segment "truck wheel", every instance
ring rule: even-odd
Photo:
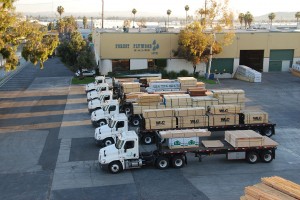
[[[118,161],[113,161],[115,162],[111,162],[109,165],[109,170],[112,174],[116,174],[122,171],[123,169],[123,168],[120,162]]]
[[[104,119],[100,120],[99,119],[98,124],[100,126],[102,126],[107,124],[106,120],[102,120]]]
[[[165,157],[159,157],[156,161],[156,167],[159,169],[164,169],[168,168],[169,164],[169,160]]]
[[[127,115],[127,113],[130,114],[131,112],[131,108],[128,106],[127,105],[124,109],[124,111]]]
[[[112,138],[108,138],[103,141],[104,146],[108,146],[112,144],[114,144],[114,140]]]
[[[135,126],[139,126],[140,122],[140,119],[138,117],[134,117],[132,120],[132,125]]]
[[[272,128],[268,127],[270,128],[265,128],[263,131],[263,135],[268,136],[266,137],[271,137],[273,134]]]
[[[246,156],[246,159],[248,163],[253,164],[257,162],[258,162],[259,157],[257,153],[253,151],[249,152],[248,152]]]
[[[148,145],[152,144],[153,142],[153,137],[149,134],[147,134],[143,136],[142,139],[143,144]]]
[[[182,168],[184,164],[184,160],[182,156],[174,156],[172,159],[172,167],[177,168]]]
[[[268,163],[269,163],[273,160],[273,156],[271,151],[263,151],[261,154],[261,158],[263,162]]]

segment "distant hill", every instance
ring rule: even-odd
[[[296,21],[295,14],[297,12],[274,12],[276,17],[275,18],[274,22],[279,21]],[[267,14],[259,16],[255,16],[255,21],[267,21],[265,22],[269,21],[268,16],[270,13]]]

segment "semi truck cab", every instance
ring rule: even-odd
[[[87,93],[87,101],[90,101],[94,99],[99,98],[101,92],[106,91],[110,91],[109,87],[107,83],[101,83],[103,84],[98,84],[96,89]]]
[[[108,103],[103,108],[93,111],[91,115],[91,121],[94,126],[101,126],[107,124],[112,116],[120,113],[119,110],[119,104],[118,100],[111,100],[106,102]]]
[[[90,113],[107,105],[108,104],[106,103],[110,101],[113,100],[113,95],[112,91],[104,91],[99,94],[99,98],[98,99],[94,99],[88,102],[88,110]]]

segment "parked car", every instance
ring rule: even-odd
[[[82,76],[95,76],[96,74],[95,70],[86,69],[82,69]],[[75,74],[78,78],[80,75],[80,70],[77,70]]]

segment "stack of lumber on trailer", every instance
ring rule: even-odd
[[[237,105],[232,104],[229,104],[225,105],[214,105],[210,106],[209,111],[212,114],[235,114],[240,113],[240,107]]]
[[[167,139],[168,146],[170,149],[183,148],[189,148],[198,147],[199,145],[199,137],[206,137],[211,135],[211,132],[206,129],[189,129],[185,130],[173,130],[161,131],[158,133],[162,136],[160,137]]]
[[[300,185],[288,180],[278,176],[275,176],[271,177],[261,178],[261,183],[256,184],[252,186],[249,186],[245,187],[245,195],[240,197],[241,200],[262,200],[260,199],[269,200],[295,200],[300,199]]]
[[[244,123],[247,124],[255,124],[264,123],[268,123],[268,113],[267,113],[263,111],[255,111],[245,110],[241,112],[244,114]]]
[[[182,91],[186,91],[190,88],[196,88],[197,86],[197,79],[193,77],[179,77],[176,79],[180,82],[180,86]],[[201,89],[203,89],[202,86]]]
[[[191,108],[175,108],[174,111],[175,116],[179,117],[183,117],[199,115],[205,115],[206,113],[206,109],[203,107],[193,107]]]
[[[219,103],[217,98],[215,98],[208,96],[205,96],[201,97],[191,97],[192,101],[192,106],[195,107],[206,107],[204,108],[209,109],[207,108],[213,105],[218,105]]]
[[[139,105],[138,103],[134,103],[132,104],[133,106],[133,114],[142,114],[144,110],[155,109],[164,109],[165,107],[165,105],[161,103],[159,103],[155,105]]]
[[[239,123],[239,115],[237,114],[222,114],[214,115],[210,114],[208,115],[209,119],[209,126],[219,126],[234,125],[238,125]]]
[[[160,80],[154,80],[150,81],[149,85],[150,86],[146,88],[147,93],[148,92],[152,92],[165,91],[179,91],[180,89],[180,82],[176,80],[162,79]]]
[[[156,130],[163,129],[169,129],[176,128],[176,117],[161,117],[159,118],[145,118],[145,128],[148,129]]]
[[[208,116],[204,114],[206,114],[206,109],[203,107],[194,107],[190,108],[180,108],[174,109],[174,113],[177,118],[178,122],[178,128],[192,128],[208,126]]]
[[[144,110],[143,113],[143,117],[146,118],[155,118],[166,117],[170,117],[174,116],[174,109],[147,109],[149,110]]]
[[[139,96],[139,95],[146,94],[148,93],[140,92],[132,92],[130,93],[125,93],[125,98],[127,102],[136,102]]]
[[[243,109],[245,106],[245,94],[244,90],[212,90],[213,96],[213,97],[218,99],[219,100],[219,104],[235,104],[240,106],[240,109]]]
[[[224,147],[224,144],[219,140],[202,140],[203,147],[204,146],[208,148],[213,148]]]
[[[159,77],[142,77],[138,80],[140,80],[140,83],[144,84],[148,84],[152,81],[157,80],[161,80],[161,78]]]
[[[183,107],[182,108],[188,107],[192,107],[192,100],[189,94],[172,94],[168,95],[164,95],[163,101],[166,107],[177,108]]]
[[[138,96],[137,103],[140,105],[157,105],[157,104],[162,102],[162,100],[159,94],[141,94]]]
[[[263,146],[264,142],[264,137],[261,135],[252,130],[236,130],[234,131],[225,131],[225,139],[228,143],[234,147],[256,147]]]
[[[125,82],[121,83],[123,91],[123,93],[139,92],[140,92],[140,83],[134,82]]]

